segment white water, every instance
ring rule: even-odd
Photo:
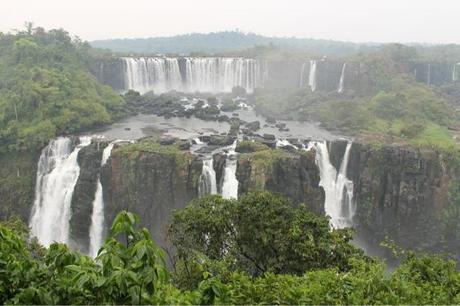
[[[93,202],[93,208],[91,218],[91,223],[89,231],[89,237],[90,241],[89,250],[89,255],[95,258],[97,255],[98,251],[102,245],[103,241],[105,218],[104,213],[104,209],[103,188],[101,183],[100,176],[99,176],[96,189],[95,198]],[[102,156],[101,163],[101,167],[105,165],[110,157],[115,142],[111,142],[104,150]]]
[[[452,77],[452,81],[455,82],[458,80],[457,73],[457,66],[460,65],[460,63],[455,63],[453,66]]]
[[[303,87],[304,85],[305,79],[304,81],[305,77],[305,70],[307,66],[307,62],[304,62],[302,65],[301,69],[300,78],[299,87]]]
[[[336,168],[331,164],[327,144],[326,142],[314,142],[307,150],[313,147],[316,149],[316,162],[320,171],[320,186],[322,186],[325,192],[325,213],[332,219],[330,220],[332,228],[342,228],[351,226],[353,223],[353,218],[356,210],[353,201],[353,182],[346,177],[346,175],[352,142],[348,142],[341,164],[339,172],[337,172]]]
[[[293,147],[291,148],[299,149],[291,143],[286,139],[276,139],[276,148],[289,147]]]
[[[344,81],[345,75],[346,63],[344,63],[342,67],[341,75],[340,78],[339,82],[338,93],[342,93],[344,89]]]
[[[73,192],[80,173],[80,168],[77,161],[78,154],[81,148],[91,143],[91,137],[80,137],[80,144],[72,151],[72,143],[69,138],[61,137],[53,141],[43,150],[39,160],[36,181],[35,199],[33,205],[30,223],[31,235],[37,237],[39,241],[42,245],[47,246],[54,242],[69,243],[69,234],[70,208]]]
[[[126,75],[125,77],[127,89],[133,89],[143,93],[152,90],[158,93],[166,92],[170,90],[176,90],[186,92],[230,92],[234,86],[240,86],[245,88],[248,92],[252,92],[256,88],[262,86],[267,76],[267,71],[265,63],[259,60],[242,58],[194,57],[175,58],[167,57],[143,57],[139,58],[125,57],[123,59],[126,69]]]
[[[204,160],[203,161],[203,165],[201,177],[200,176],[199,195],[201,197],[210,194],[217,194],[217,190],[216,175],[213,165],[213,159],[211,155],[208,159]]]
[[[229,149],[226,160],[226,166],[224,170],[223,177],[222,189],[221,193],[223,198],[230,199],[238,199],[238,187],[239,183],[236,177],[237,159],[237,153],[235,152],[237,141],[235,141]]]
[[[313,92],[316,90],[317,82],[316,77],[317,79],[317,74],[316,70],[317,66],[317,61],[315,60],[310,60],[310,64],[309,79],[309,83],[308,83],[312,92]]]
[[[427,79],[427,84],[428,86],[431,85],[431,64],[428,64]]]

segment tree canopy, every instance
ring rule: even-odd
[[[109,87],[100,84],[89,71],[88,66],[91,57],[89,45],[78,39],[73,39],[63,30],[54,30],[46,31],[41,28],[33,28],[30,24],[25,31],[21,31],[16,34],[0,34],[0,150],[4,152],[10,150],[20,150],[37,147],[41,145],[57,135],[77,132],[94,126],[108,123],[117,118],[122,114],[123,99]]]

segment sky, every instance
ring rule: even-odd
[[[331,39],[335,40],[361,42],[397,42],[460,43],[460,23],[458,17],[460,13],[460,0],[263,0],[131,0],[127,1],[113,0],[0,0],[0,31],[5,32],[23,28],[24,22],[28,21],[45,28],[63,28],[72,34],[86,40],[117,38],[141,38],[182,34],[196,32],[204,33],[238,29],[244,32],[251,32],[268,36]]]

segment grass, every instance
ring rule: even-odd
[[[124,145],[114,150],[114,154],[120,155],[130,160],[134,160],[138,158],[141,153],[151,153],[165,155],[175,157],[176,163],[179,167],[184,167],[188,165],[189,161],[194,156],[188,151],[180,150],[179,146],[177,142],[171,145],[163,145],[158,142],[156,138],[147,138],[139,141],[133,144]]]
[[[419,147],[425,147],[437,149],[444,151],[451,152],[457,151],[458,147],[448,129],[431,122],[427,124],[425,129],[413,139],[409,141],[410,144]]]

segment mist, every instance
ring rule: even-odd
[[[383,1],[350,0],[310,1],[293,0],[288,2],[276,0],[235,1],[217,1],[207,0],[185,1],[177,0],[163,1],[134,0],[130,2],[102,0],[61,1],[55,0],[33,1],[23,0],[3,0],[2,5],[3,15],[0,21],[0,31],[6,32],[22,28],[25,20],[46,28],[63,28],[73,34],[87,40],[168,36],[196,32],[205,33],[238,29],[244,32],[252,32],[268,36],[330,39],[343,41],[366,42],[397,42],[460,43],[459,32],[460,26],[457,20],[460,5],[458,1],[441,0],[402,1],[395,0]]]

